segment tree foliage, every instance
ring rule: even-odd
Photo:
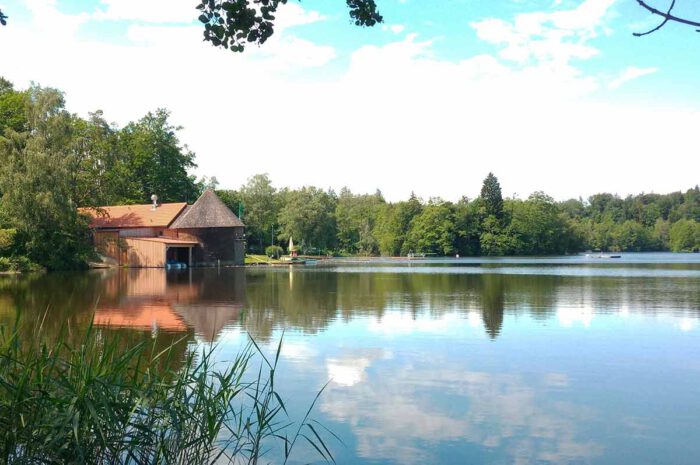
[[[306,186],[294,191],[284,190],[281,194],[283,206],[281,207],[278,219],[280,230],[277,238],[286,243],[291,237],[301,247],[303,252],[316,253],[324,253],[336,248],[336,240],[337,230],[335,213],[337,201],[337,197],[333,191],[327,192],[315,187]]]
[[[366,255],[377,255],[379,251],[379,244],[375,234],[377,219],[380,209],[384,205],[385,201],[380,191],[372,195],[353,195],[348,188],[343,188],[338,197],[335,214],[336,220],[338,249],[344,253]]]
[[[236,52],[242,52],[248,44],[262,45],[273,35],[277,11],[280,5],[286,4],[288,0],[203,0],[196,7],[200,12],[198,19],[204,26],[204,40],[210,42],[215,46],[224,48]],[[358,26],[370,27],[383,22],[383,17],[379,14],[375,0],[346,0],[351,20]]]
[[[413,219],[421,213],[423,209],[423,205],[420,199],[412,192],[410,197],[407,201],[403,201],[392,204],[383,204],[379,210],[375,227],[375,236],[378,242],[380,254],[386,256],[407,255],[410,245],[406,239]]]
[[[410,251],[438,255],[438,256],[451,255],[455,252],[455,244],[456,234],[454,208],[452,204],[441,199],[431,199],[421,212],[412,219],[406,239],[406,244],[404,248],[408,248]]]
[[[502,199],[497,178],[491,173],[484,183],[483,196],[470,200],[465,197],[454,203],[436,198],[425,202],[413,194],[405,201],[387,202],[378,190],[375,194],[355,194],[345,187],[338,194],[312,187],[274,190],[267,175],[256,175],[239,191],[219,191],[220,195],[235,211],[244,191],[249,193],[257,182],[269,188],[258,190],[259,198],[246,206],[251,239],[256,233],[257,217],[266,216],[266,221],[275,223],[276,238],[284,247],[291,236],[304,252],[321,252],[357,255],[405,256],[409,252],[443,255],[548,255],[574,253],[587,250],[613,251],[694,250],[695,227],[684,223],[674,227],[681,220],[700,222],[700,191],[698,187],[665,195],[645,194],[623,198],[607,193],[593,195],[587,200],[575,199],[559,202],[542,192],[535,192],[526,199]],[[252,238],[248,244],[251,251],[264,251]]]
[[[134,196],[141,201],[147,201],[152,194],[157,194],[160,200],[165,202],[182,201],[194,202],[201,192],[193,176],[188,175],[188,170],[196,167],[194,160],[195,155],[186,146],[182,148],[176,133],[183,128],[168,123],[169,113],[166,109],[159,109],[154,113],[150,112],[137,122],[130,123],[120,132],[119,139],[120,150],[126,155],[125,169],[130,173],[127,178],[136,180]]]
[[[6,128],[0,140],[0,190],[2,194],[0,205],[4,226],[17,230],[17,246],[15,251],[50,269],[76,268],[84,264],[90,253],[88,238],[87,221],[78,215],[72,195],[70,168],[75,159],[71,144],[72,132],[72,117],[64,108],[63,95],[54,89],[48,89],[34,86],[28,90],[25,109],[27,132],[18,132],[11,128]]]
[[[503,200],[500,185],[497,178],[490,172],[484,180],[481,191],[481,196],[486,216],[493,216],[498,220],[503,220]]]
[[[700,223],[692,219],[682,219],[673,224],[674,225],[670,228],[669,237],[670,247],[673,252],[696,252],[700,251]]]
[[[274,232],[277,226],[278,204],[276,195],[276,190],[273,186],[267,174],[258,174],[248,179],[240,191],[240,195],[243,207],[244,218],[247,229],[248,244],[252,246],[257,246],[257,251],[262,252],[264,249],[264,244],[273,245],[274,239]]]

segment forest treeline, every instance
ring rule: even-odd
[[[437,198],[424,200],[413,195],[405,201],[387,202],[379,191],[373,194],[354,194],[345,187],[338,192],[309,186],[298,189],[275,188],[267,175],[255,175],[238,190],[217,190],[218,195],[247,223],[248,251],[262,253],[269,246],[285,246],[291,236],[305,253],[352,255],[405,255],[410,252],[443,255],[535,255],[572,253],[585,250],[636,251],[666,250],[693,251],[700,249],[700,191],[697,186],[686,191],[667,194],[642,194],[622,199],[612,194],[598,194],[586,199],[558,202],[538,191],[526,199],[503,198],[497,178],[491,174],[484,180],[480,197],[451,202]],[[161,108],[121,127],[109,123],[99,110],[84,118],[66,111],[64,96],[59,90],[36,85],[20,90],[0,77],[0,270],[33,268],[37,265],[50,269],[80,268],[94,256],[87,219],[77,214],[77,207],[147,203],[154,192],[162,202],[194,201],[205,188],[217,188],[216,178],[197,180],[190,172],[195,166],[195,154],[178,140],[179,128],[169,121],[169,112]]]
[[[642,194],[623,198],[607,193],[593,195],[588,200],[576,199],[559,202],[542,192],[535,192],[526,199],[503,198],[498,179],[490,172],[483,183],[479,197],[472,199],[464,197],[455,203],[434,197],[425,201],[412,194],[408,200],[387,203],[379,190],[373,194],[353,194],[347,187],[337,192],[312,187],[275,189],[266,173],[253,176],[238,190],[218,190],[218,195],[236,212],[242,212],[246,224],[249,250],[260,254],[273,243],[284,247],[291,236],[304,253],[399,256],[412,252],[448,256],[458,254],[465,256],[486,255],[548,255],[574,253],[587,250],[616,251],[696,251],[700,249],[700,187],[669,194]]]

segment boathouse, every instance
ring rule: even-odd
[[[110,206],[80,209],[81,213],[89,215],[96,249],[107,260],[118,266],[143,267],[236,265],[243,265],[245,252],[245,225],[216,195],[212,190],[206,190],[194,204],[180,203],[157,203],[141,205]]]

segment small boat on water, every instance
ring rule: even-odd
[[[306,260],[298,257],[290,256],[284,256],[280,258],[281,263],[282,262],[286,265],[301,265],[306,264]]]
[[[605,259],[618,259],[622,257],[622,255],[616,255],[604,254],[600,253],[602,254],[586,254],[587,259],[588,258]]]

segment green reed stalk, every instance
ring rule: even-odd
[[[190,350],[179,368],[171,368],[180,362],[174,344],[160,352],[146,342],[134,343],[114,338],[106,339],[104,334],[90,326],[78,344],[69,344],[63,335],[52,343],[41,341],[41,325],[31,340],[20,338],[16,327],[11,331],[0,327],[0,463],[23,464],[187,464],[240,463],[255,464],[275,443],[283,445],[285,463],[298,438],[306,438],[325,461],[332,461],[333,457],[309,418],[312,405],[292,436],[286,432],[294,426],[274,382],[282,341],[278,345],[274,361],[270,363],[254,341],[221,369],[213,362],[213,346],[200,351]],[[254,379],[249,381],[252,359],[257,352],[263,360]]]

